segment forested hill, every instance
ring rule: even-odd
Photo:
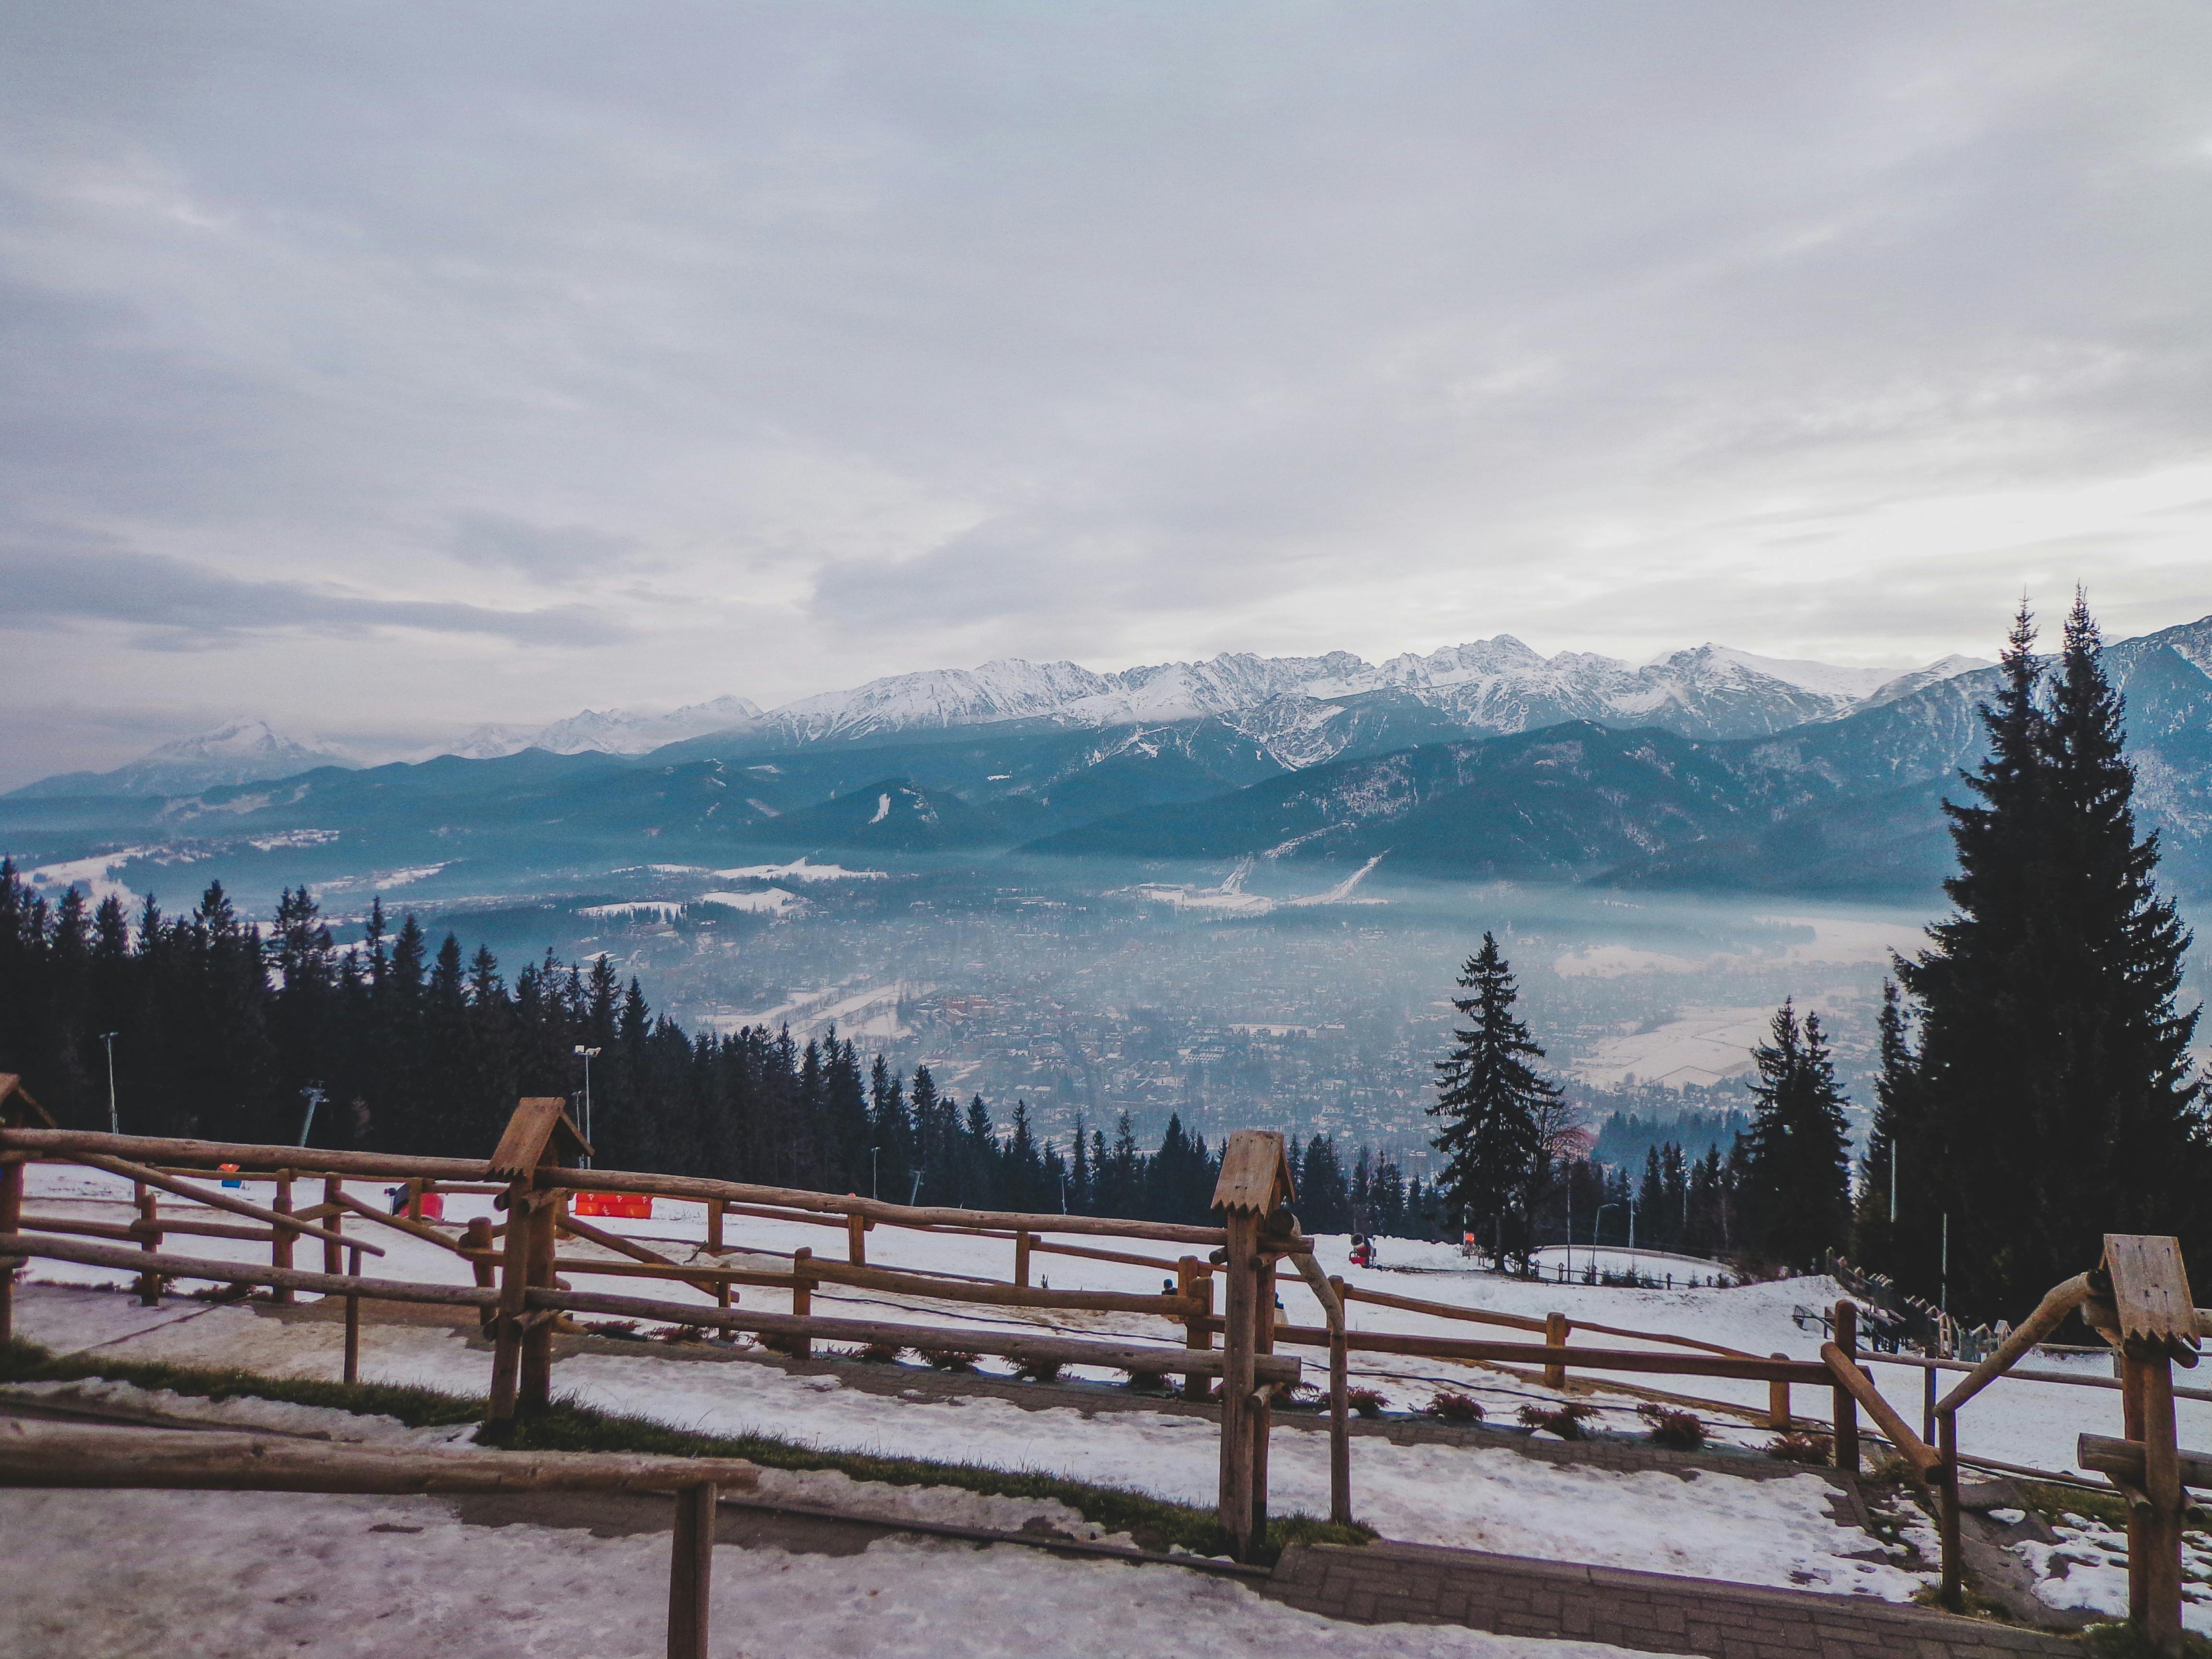
[[[107,1033],[113,1033],[114,1098],[123,1132],[252,1142],[312,1145],[468,1158],[488,1155],[520,1097],[573,1094],[582,1086],[579,1045],[599,1050],[591,1066],[592,1130],[600,1164],[943,1205],[1206,1221],[1219,1158],[1172,1117],[1156,1151],[1141,1152],[1125,1115],[1113,1136],[1080,1126],[1067,1149],[1037,1137],[1019,1100],[1003,1133],[986,1101],[940,1095],[926,1066],[904,1079],[832,1032],[801,1045],[784,1029],[690,1036],[597,956],[586,966],[544,956],[507,977],[488,948],[468,953],[451,933],[434,948],[411,914],[390,927],[379,903],[361,945],[339,950],[306,889],[289,890],[265,931],[240,915],[218,884],[188,915],[165,917],[149,899],[134,917],[112,896],[93,908],[73,886],[52,907],[0,860],[0,1060],[65,1127],[108,1127]],[[1355,1161],[1318,1136],[1296,1152],[1311,1226],[1348,1226],[1352,1202],[1377,1206],[1376,1224],[1439,1226],[1426,1194],[1362,1149]]]

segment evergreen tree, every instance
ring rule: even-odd
[[[1785,1001],[1772,1019],[1770,1042],[1753,1049],[1756,1073],[1751,1089],[1757,1103],[1752,1127],[1740,1140],[1744,1151],[1741,1185],[1748,1245],[1769,1261],[1800,1267],[1819,1266],[1826,1250],[1841,1243],[1846,1237],[1848,1185],[1848,1122],[1831,1054],[1816,1014],[1800,1020],[1791,1001]]]
[[[1425,1109],[1446,1121],[1431,1142],[1447,1158],[1441,1179],[1451,1205],[1481,1238],[1496,1243],[1498,1259],[1526,1259],[1529,1247],[1529,1190],[1543,1161],[1542,1119],[1559,1095],[1556,1086],[1536,1074],[1528,1063],[1545,1055],[1511,1011],[1518,995],[1509,964],[1500,955],[1493,934],[1486,931],[1480,951],[1467,962],[1457,983],[1474,994],[1453,1000],[1454,1008],[1474,1023],[1454,1031],[1456,1047],[1447,1059],[1437,1063],[1438,1099]]]
[[[2156,888],[2157,837],[2136,832],[2122,701],[2104,677],[2097,627],[2078,593],[2045,702],[2032,618],[2023,605],[2008,644],[2001,696],[1982,711],[1990,754],[1966,782],[1978,803],[1947,805],[1959,872],[1946,885],[1955,911],[1929,931],[1930,946],[1897,967],[1920,1015],[1905,1111],[1895,1125],[1901,1212],[1893,1244],[1898,1279],[1924,1295],[1936,1292],[1943,1224],[1948,1218],[1950,1310],[1969,1318],[2019,1317],[2050,1285],[2095,1262],[2106,1232],[2174,1233],[2191,1251],[2212,1243],[2212,1144],[2203,1117],[2203,1088],[2188,1058],[2198,1012],[2176,1008],[2189,933]]]

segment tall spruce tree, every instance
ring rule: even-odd
[[[1981,714],[1990,740],[1988,758],[1965,781],[1979,803],[1947,805],[1960,869],[1946,885],[1955,913],[1929,930],[1930,947],[1897,966],[1921,1013],[1908,1111],[1895,1127],[1901,1158],[1896,1276],[1923,1294],[1934,1291],[1948,1217],[1950,1309],[1968,1318],[2018,1317],[2051,1285],[2095,1262],[2105,1232],[2175,1233],[2191,1251],[2212,1243],[2212,1146],[2188,1051],[2198,1015],[2176,1006],[2190,935],[2156,887],[2157,837],[2136,832],[2122,701],[2104,676],[2097,626],[2077,593],[2056,672],[2046,679],[2033,654],[2033,620],[2023,605],[2007,646],[2003,690]]]
[[[1755,1079],[1750,1087],[1757,1103],[1752,1126],[1744,1136],[1740,1191],[1749,1246],[1770,1261],[1800,1267],[1818,1266],[1826,1249],[1845,1243],[1848,1225],[1848,1124],[1831,1054],[1816,1014],[1800,1018],[1787,1000],[1772,1018],[1770,1042],[1754,1048]]]
[[[1454,1032],[1455,1046],[1446,1060],[1437,1062],[1438,1097],[1426,1111],[1445,1121],[1431,1142],[1447,1158],[1440,1180],[1450,1204],[1500,1259],[1525,1261],[1529,1249],[1529,1192],[1543,1165],[1543,1123],[1559,1097],[1559,1089],[1531,1068],[1545,1054],[1511,1012],[1518,996],[1516,982],[1492,933],[1486,932],[1480,951],[1467,960],[1457,984],[1473,995],[1452,1000],[1454,1007],[1473,1023]]]

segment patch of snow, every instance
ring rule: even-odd
[[[702,895],[697,902],[747,913],[781,915],[802,902],[798,896],[784,889],[771,887],[764,890],[741,891],[711,891]]]

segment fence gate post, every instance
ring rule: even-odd
[[[542,1409],[550,1399],[551,1313],[540,1310],[536,1318],[527,1306],[530,1288],[550,1288],[561,1193],[554,1172],[592,1152],[566,1115],[566,1099],[555,1097],[520,1099],[487,1167],[488,1177],[507,1182],[506,1235],[489,1417],[493,1425],[512,1421],[520,1408]]]
[[[1280,1212],[1285,1217],[1295,1194],[1284,1138],[1277,1132],[1240,1129],[1229,1137],[1212,1207],[1222,1214],[1225,1232],[1224,1358],[1219,1504],[1221,1524],[1238,1559],[1252,1560],[1266,1547],[1265,1437],[1270,1420],[1265,1401],[1255,1400],[1255,1359],[1263,1340],[1272,1349],[1273,1315],[1271,1263],[1263,1264],[1260,1252],[1262,1224]]]

